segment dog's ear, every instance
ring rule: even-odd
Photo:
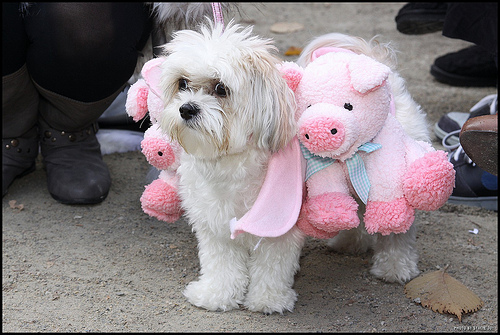
[[[295,102],[294,95],[278,68],[278,61],[257,66],[257,73],[253,87],[254,92],[252,96],[254,112],[253,110],[254,129],[253,136],[258,142],[259,146],[268,150],[275,152],[285,147],[296,133],[296,123],[294,119],[294,115],[296,107]],[[255,62],[262,62],[262,58]]]
[[[280,64],[279,63],[278,67],[281,72],[283,77],[286,81],[291,90],[295,92],[302,78],[303,74],[303,70],[300,66],[295,63],[291,62],[284,62]]]
[[[350,72],[352,88],[360,93],[364,94],[376,89],[384,84],[391,72],[390,67],[378,62],[371,58],[364,55],[356,55],[348,64],[348,68]]]

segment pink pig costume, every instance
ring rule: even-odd
[[[368,233],[380,233],[384,235],[407,232],[414,220],[414,209],[435,210],[442,206],[450,195],[454,186],[454,171],[445,152],[434,150],[429,143],[412,140],[395,117],[394,103],[387,79],[391,70],[385,65],[367,56],[343,49],[327,47],[316,50],[311,63],[304,69],[294,63],[284,62],[282,71],[296,97],[299,137],[304,155],[308,159],[306,176],[307,194],[298,223],[299,227],[309,235],[320,238],[334,237],[339,231],[356,227],[361,223],[358,216],[358,201],[362,201],[366,206],[364,217],[365,226]]]

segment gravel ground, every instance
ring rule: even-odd
[[[369,274],[371,254],[353,255],[337,254],[327,249],[325,241],[308,239],[301,258],[301,269],[296,277],[295,288],[299,295],[294,312],[267,316],[242,309],[225,312],[209,312],[190,305],[182,295],[184,287],[198,276],[199,267],[195,237],[184,220],[169,225],[143,214],[139,201],[149,166],[140,151],[104,156],[114,181],[108,197],[102,204],[91,206],[71,206],[59,204],[49,196],[46,186],[46,175],[40,161],[35,172],[15,182],[2,201],[2,331],[7,332],[350,332],[498,332],[498,218],[496,212],[448,204],[435,212],[417,212],[419,267],[424,274],[449,265],[448,272],[483,299],[484,307],[476,313],[465,315],[460,324],[455,316],[437,313],[416,304],[404,296],[403,285],[384,283]],[[367,40],[378,33],[383,41],[392,41],[399,51],[400,73],[407,79],[409,90],[428,113],[429,125],[434,124],[445,112],[456,111],[465,112],[484,96],[496,92],[496,88],[455,88],[435,82],[428,70],[436,57],[466,47],[468,43],[443,37],[439,32],[420,36],[404,35],[396,31],[394,18],[403,3],[270,3],[257,5],[245,3],[234,17],[237,22],[255,25],[255,33],[274,39],[282,55],[291,46],[302,47],[315,36],[334,31],[361,36]],[[275,22],[297,22],[304,25],[304,29],[292,33],[274,34],[269,29]],[[25,207],[21,210],[9,206],[11,199]],[[478,228],[477,236],[468,231]],[[294,57],[282,57],[293,62]]]

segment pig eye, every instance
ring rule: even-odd
[[[353,107],[350,103],[345,103],[344,106],[344,108],[350,111],[352,111]]]
[[[312,106],[311,104],[307,106],[306,109]]]

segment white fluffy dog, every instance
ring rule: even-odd
[[[414,101],[406,88],[404,79],[398,74],[396,53],[389,43],[385,44],[378,43],[375,36],[369,42],[361,38],[338,33],[330,33],[316,38],[305,47],[297,61],[300,66],[304,67],[310,62],[313,51],[322,47],[335,47],[347,49],[359,54],[364,54],[390,67],[392,71],[389,81],[395,101],[396,117],[408,134],[415,139],[430,142],[428,127],[426,116],[419,105]],[[364,225],[360,224],[357,228],[341,232],[327,243],[333,249],[340,252],[357,253],[365,252],[370,248],[374,249],[373,264],[370,271],[374,276],[389,282],[405,282],[418,275],[419,271],[417,266],[418,256],[415,245],[416,241],[416,229],[414,223],[409,231],[403,234],[392,234],[385,236],[378,234],[370,235],[364,230]],[[360,221],[363,222],[362,217],[364,210],[364,204],[359,202],[359,212]]]
[[[201,27],[200,32],[184,30],[175,33],[172,41],[166,44],[160,84],[164,107],[160,122],[161,128],[184,148],[179,169],[179,194],[187,217],[197,237],[201,270],[199,279],[190,283],[183,293],[192,304],[211,310],[230,310],[242,304],[250,310],[267,313],[291,311],[297,298],[293,289],[294,275],[299,267],[299,258],[304,239],[304,234],[294,227],[282,236],[261,238],[247,233],[231,238],[230,221],[234,218],[241,218],[253,205],[263,184],[271,155],[286,147],[296,134],[293,96],[276,65],[281,61],[272,53],[275,49],[268,40],[253,36],[251,27],[244,28],[231,22],[224,31],[220,25],[208,24]]]

